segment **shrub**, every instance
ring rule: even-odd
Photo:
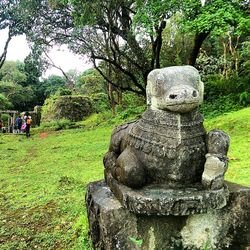
[[[92,104],[89,98],[80,95],[76,96],[56,96],[54,95],[46,100],[44,105],[42,109],[42,122],[44,122],[54,120],[58,120],[67,119],[71,121],[79,121],[83,120],[83,118],[89,115],[92,111]]]
[[[59,87],[56,92],[55,95],[58,96],[72,95],[72,90],[68,89],[69,88]]]
[[[69,121],[71,120],[64,119],[60,119],[62,120],[55,120],[47,122],[42,123],[39,129],[40,130],[46,130],[44,131],[49,130],[57,131],[59,130],[72,128],[72,125],[74,128],[74,122]]]
[[[244,106],[248,106],[250,103],[250,93],[246,91],[242,92],[239,96],[239,100],[241,105]]]
[[[106,112],[104,111],[110,110],[111,106],[110,108],[110,103],[109,103],[107,94],[103,93],[98,93],[90,95],[91,100],[93,104],[93,111],[97,113]]]
[[[219,96],[216,98],[212,100],[205,100],[200,109],[203,114],[205,117],[206,118],[212,118],[219,115],[232,112],[232,111],[236,111],[242,108],[238,100],[239,100],[239,95],[237,94],[230,94],[226,96]]]

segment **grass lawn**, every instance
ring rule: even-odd
[[[103,171],[102,158],[107,149],[112,128],[100,128],[90,131],[84,131],[79,129],[54,132],[46,132],[34,135],[29,140],[21,135],[0,135],[0,249],[90,249],[87,234],[88,230],[84,200],[86,185],[91,181],[103,178]],[[249,158],[250,136],[250,108],[207,121],[205,126],[209,129],[220,128],[231,134],[231,145],[229,155],[230,163],[226,178],[231,181],[250,186],[250,162]]]
[[[111,128],[91,131],[72,130],[38,134],[27,140],[24,135],[5,135],[0,137],[0,215],[0,249],[89,249],[87,237],[87,228],[84,197],[86,186],[90,181],[101,179],[103,175],[102,157],[107,150]]]

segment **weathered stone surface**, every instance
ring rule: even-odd
[[[86,203],[90,228],[90,234],[92,239],[93,245],[95,249],[103,249],[110,250],[119,249],[123,250],[128,249],[133,249],[133,245],[129,237],[136,237],[137,234],[136,217],[123,208],[119,201],[113,195],[103,181],[98,182],[90,183],[86,194]]]
[[[155,184],[164,184],[168,186],[183,186],[183,188],[191,184],[201,183],[202,175],[206,158],[206,154],[210,153],[219,160],[226,159],[226,155],[229,144],[229,138],[224,132],[216,130],[208,134],[206,139],[206,132],[203,126],[203,119],[198,110],[198,105],[203,101],[203,84],[200,79],[198,71],[194,68],[190,66],[176,66],[166,68],[153,70],[148,76],[147,89],[147,100],[148,108],[143,115],[141,119],[132,123],[122,125],[114,130],[112,134],[109,150],[104,158],[105,172],[106,175],[110,174],[119,182],[132,188],[139,188]],[[205,188],[218,189],[223,188],[224,176],[225,171],[221,171],[221,164],[216,164],[215,171],[208,171],[210,166],[206,169],[209,174],[204,175],[204,179],[203,183]],[[208,161],[207,166],[209,166],[210,159],[207,158]]]
[[[184,188],[182,186],[173,188],[165,185],[152,185],[136,190],[130,188],[117,182],[110,174],[107,179],[108,185],[117,198],[125,208],[132,212],[137,214],[156,215],[173,215],[177,216],[204,213],[212,209],[219,209],[226,206],[229,192],[226,186],[218,190],[205,190],[201,184],[191,185]]]
[[[89,184],[86,198],[90,228],[94,249],[110,249],[114,250],[123,249],[161,250],[182,249],[196,249],[241,250],[250,248],[250,188],[230,183],[227,183],[229,190],[229,199],[227,205],[220,209],[211,209],[202,214],[194,214],[187,216],[157,216],[137,215],[122,207],[109,188],[103,181],[100,181]],[[141,245],[139,240],[143,240]]]

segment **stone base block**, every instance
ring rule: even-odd
[[[194,249],[218,249],[245,250],[250,249],[250,188],[231,183],[227,183],[229,191],[229,198],[226,206],[220,209],[211,209],[202,214],[194,214],[182,216],[165,215],[163,216],[136,214],[131,212],[122,206],[120,202],[117,200],[104,181],[89,183],[86,195],[86,202],[88,214],[90,233],[93,243],[94,249],[105,249],[109,250],[124,249],[161,250]]]
[[[146,186],[140,189],[133,189],[123,185],[110,176],[108,179],[108,185],[115,196],[125,208],[132,212],[137,214],[154,215],[173,215],[177,216],[182,215],[186,215],[204,213],[212,209],[219,209],[226,206],[229,193],[228,189],[226,185],[222,188],[218,190],[205,190],[201,183],[197,183],[185,188],[181,187],[177,188],[178,187],[173,188],[163,185],[154,185]]]

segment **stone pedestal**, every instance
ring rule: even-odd
[[[141,214],[134,212],[129,211],[114,195],[104,181],[98,181],[89,184],[87,189],[86,198],[86,202],[90,229],[90,233],[93,243],[94,249],[105,249],[109,250],[122,249],[162,250],[175,249],[233,249],[237,250],[244,249],[250,249],[250,188],[230,183],[225,183],[228,187],[228,198],[227,205],[223,207],[218,205],[217,207],[204,210],[205,212],[201,209],[198,213],[186,215],[157,215],[153,213],[149,215]]]

